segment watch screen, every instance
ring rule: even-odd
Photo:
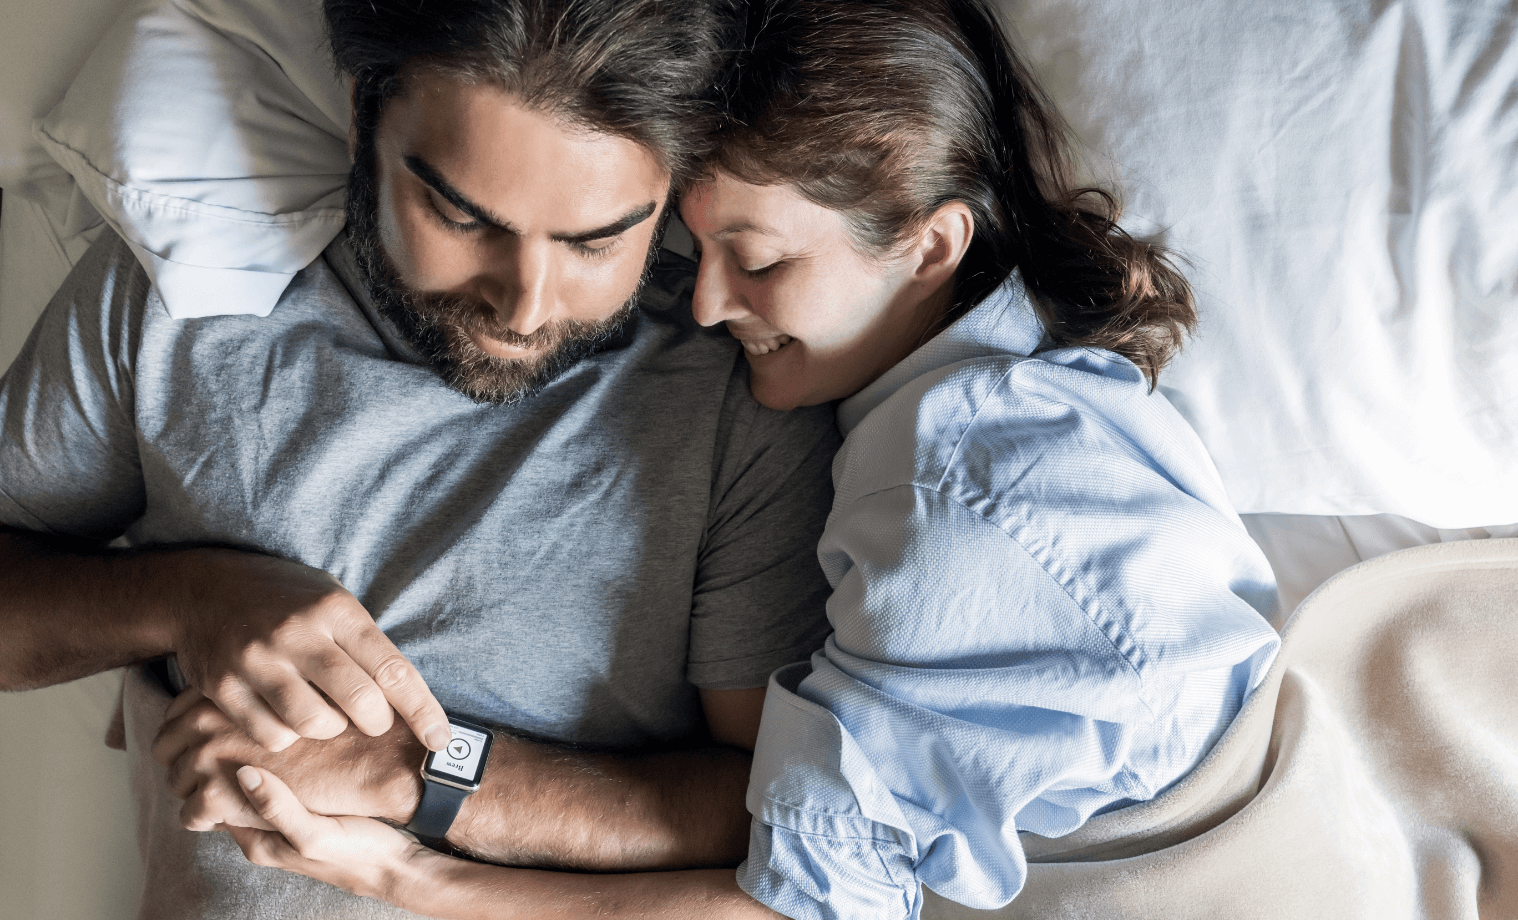
[[[452,739],[443,751],[432,752],[425,761],[425,773],[433,777],[467,785],[479,785],[486,753],[492,740],[489,731],[481,727],[463,724],[456,720],[450,720]]]

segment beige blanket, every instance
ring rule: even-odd
[[[976,912],[927,893],[923,918],[1000,917],[1059,918],[1334,918],[1518,918],[1518,538],[1418,547],[1366,562],[1336,577],[1307,599],[1288,622],[1278,662],[1214,751],[1188,778],[1150,803],[1095,818],[1067,838],[1049,839],[1023,834],[1031,872],[1022,894],[1002,911]]]

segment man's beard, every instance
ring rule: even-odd
[[[508,329],[491,305],[462,295],[415,292],[398,276],[378,237],[378,195],[372,143],[362,138],[349,177],[346,208],[349,243],[376,307],[449,387],[482,404],[511,405],[537,394],[580,360],[601,350],[622,332],[633,317],[657,250],[653,245],[634,293],[611,316],[598,322],[560,321],[547,324],[525,336]],[[537,356],[523,359],[506,359],[487,353],[470,335],[540,352]]]

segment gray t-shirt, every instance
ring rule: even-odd
[[[332,572],[366,605],[451,712],[560,739],[599,744],[635,745],[687,738],[703,725],[696,688],[757,687],[779,665],[807,657],[824,638],[827,588],[814,552],[832,498],[828,467],[839,440],[829,408],[776,413],[754,403],[738,348],[725,334],[701,329],[689,317],[690,265],[657,266],[635,324],[607,350],[579,363],[540,395],[508,408],[479,405],[445,387],[372,309],[342,237],[294,281],[270,317],[169,318],[126,245],[109,233],[89,251],[51,304],[0,385],[0,523],[36,531],[135,545],[217,544],[272,553]],[[140,794],[153,797],[162,780],[138,776]]]

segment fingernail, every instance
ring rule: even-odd
[[[238,769],[236,774],[239,780],[245,789],[252,790],[257,790],[262,783],[262,778],[256,769],[250,766],[243,766]]]
[[[452,738],[452,732],[447,726],[435,725],[426,730],[423,743],[432,751],[441,751],[447,747]]]

